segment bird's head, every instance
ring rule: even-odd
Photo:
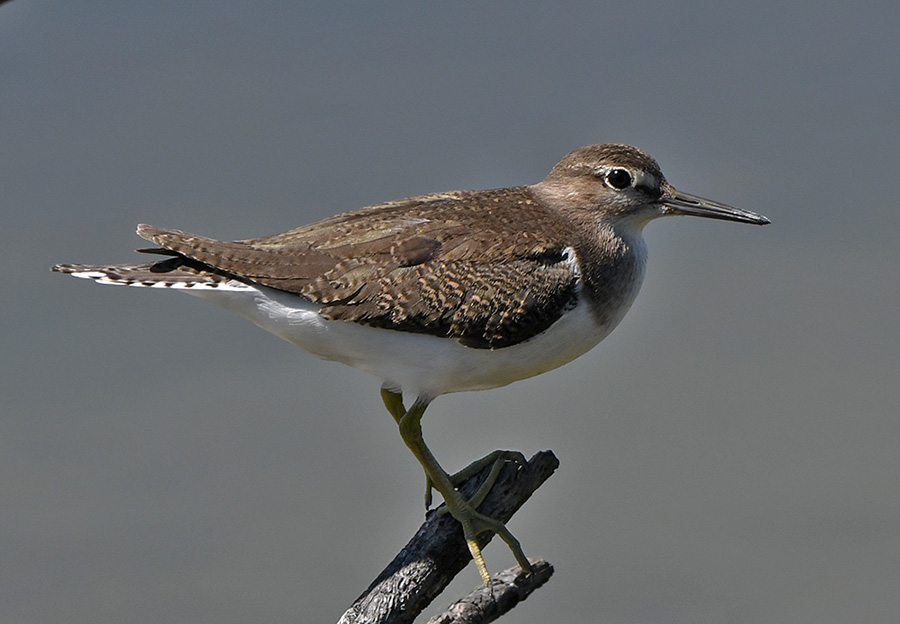
[[[687,215],[764,225],[771,222],[764,216],[679,191],[666,181],[656,161],[646,153],[634,147],[621,144],[603,144],[584,147],[568,154],[558,163],[543,181],[532,187],[537,193],[563,209],[589,210],[601,219],[621,219],[635,222],[641,227],[652,219],[663,216]]]

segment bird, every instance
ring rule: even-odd
[[[139,264],[90,265],[58,263],[51,270],[101,283],[176,290],[213,302],[319,357],[356,367],[381,378],[381,399],[426,475],[426,508],[430,505],[432,488],[442,496],[446,511],[458,520],[482,581],[489,587],[490,577],[476,536],[488,530],[508,544],[520,567],[531,570],[521,545],[504,524],[475,510],[491,486],[491,477],[468,501],[455,489],[462,476],[493,462],[496,466],[521,454],[494,453],[453,476],[443,469],[424,441],[420,422],[431,401],[444,394],[496,388],[558,368],[594,348],[618,325],[635,300],[645,273],[647,250],[641,231],[658,217],[686,215],[761,225],[771,223],[765,216],[675,190],[665,179],[656,160],[638,148],[623,144],[596,144],[566,154],[537,184],[487,190],[439,192],[373,205],[268,237],[223,241],[142,224],[136,232],[155,246],[136,251],[163,257]]]

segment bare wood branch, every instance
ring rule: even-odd
[[[490,588],[480,587],[465,597],[450,605],[445,612],[430,619],[427,624],[489,624],[508,612],[548,580],[554,571],[551,564],[542,559],[530,559],[533,568],[532,573],[526,573],[518,566],[506,570],[492,577],[492,584]]]
[[[425,522],[411,540],[370,586],[341,617],[338,624],[410,624],[446,587],[449,583],[471,560],[459,523],[449,515],[439,515],[435,509],[427,513]],[[537,488],[555,471],[559,464],[552,452],[544,451],[536,454],[523,466],[511,462],[504,466],[491,491],[479,507],[479,511],[504,522],[508,521]],[[484,470],[467,480],[459,489],[466,497],[473,495],[491,469],[488,465]],[[479,536],[479,542],[483,547],[494,536],[491,532]],[[549,578],[553,567],[545,563],[539,570]],[[497,582],[509,586],[508,577],[498,576]],[[499,595],[513,595],[495,590],[492,595],[495,602]],[[506,597],[509,611],[521,598],[511,601]],[[496,608],[499,617],[501,607],[487,607],[482,600],[481,605],[488,610]],[[547,580],[544,578],[534,589]]]

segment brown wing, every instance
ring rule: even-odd
[[[241,278],[299,295],[321,305],[321,313],[328,319],[352,321],[379,327],[456,338],[470,347],[499,348],[519,343],[547,329],[577,297],[577,274],[568,252],[567,224],[535,201],[526,187],[493,191],[459,192],[425,196],[366,208],[273,236],[227,243],[171,230],[140,226],[137,232],[165,249]]]

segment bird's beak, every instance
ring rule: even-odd
[[[764,216],[752,212],[739,209],[720,203],[682,192],[670,187],[664,193],[660,201],[666,208],[666,213],[672,215],[687,215],[726,220],[762,225],[770,224],[770,220]]]

